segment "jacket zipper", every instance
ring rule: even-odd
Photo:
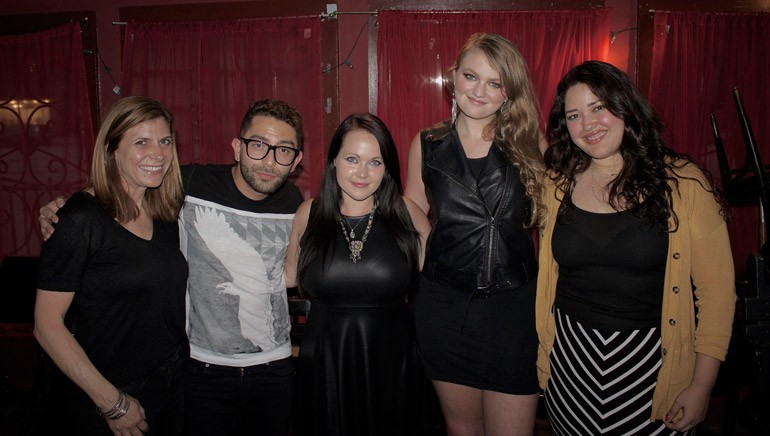
[[[491,285],[492,281],[492,269],[491,267],[492,263],[493,251],[495,236],[496,216],[492,216],[485,204],[485,208],[490,215],[491,219],[489,227],[489,239],[487,263],[486,271],[487,273],[487,286]],[[509,182],[508,184],[509,171],[505,171],[503,186],[503,191],[500,198],[500,204],[497,211],[498,214],[504,207],[504,203],[506,200],[506,195],[508,194]]]
[[[495,236],[494,228],[496,225],[496,216],[493,216],[486,204],[476,191],[470,188],[448,173],[437,167],[432,166],[429,163],[425,165],[438,172],[474,196],[483,206],[489,222],[489,234],[487,246],[487,250],[486,277],[487,286],[491,285],[492,277],[491,267],[492,259],[492,249]],[[504,189],[500,201],[503,202],[507,193],[509,172],[505,170]],[[503,209],[502,207],[498,208],[498,212]]]

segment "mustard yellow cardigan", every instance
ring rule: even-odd
[[[660,331],[662,340],[661,353],[662,360],[653,397],[651,420],[663,419],[678,395],[692,382],[696,352],[724,361],[730,340],[736,298],[733,260],[726,226],[713,195],[705,190],[697,181],[679,177],[679,187],[671,185],[674,198],[673,207],[679,219],[678,230],[669,234],[668,260],[666,266]],[[537,363],[540,388],[546,389],[550,371],[549,356],[555,340],[555,322],[552,310],[558,277],[558,265],[553,257],[551,240],[562,193],[557,190],[553,182],[546,178],[544,201],[547,208],[547,220],[540,232],[539,255],[539,269],[536,304],[536,323],[539,340],[538,359]],[[680,176],[694,178],[709,186],[700,170],[692,164],[676,171]],[[695,321],[694,307],[698,306],[698,326]],[[691,278],[696,290],[691,285]]]

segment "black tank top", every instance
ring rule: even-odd
[[[668,244],[668,235],[664,226],[660,224],[653,225],[647,218],[638,217],[627,211],[616,213],[593,213],[574,207],[558,218],[551,241],[554,256],[559,266],[559,274],[555,304],[564,312],[587,326],[599,329],[624,330],[654,327],[660,324],[663,290]]]

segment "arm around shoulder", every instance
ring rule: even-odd
[[[298,262],[300,251],[299,243],[306,229],[308,223],[310,210],[314,199],[307,199],[299,207],[296,212],[293,220],[289,243],[286,256],[284,271],[287,288],[297,286],[297,274]]]
[[[58,218],[57,213],[60,208],[64,206],[66,200],[63,196],[59,196],[42,206],[39,210],[38,222],[40,223],[43,240],[48,240],[54,231],[53,223],[54,224],[58,222]]]
[[[421,138],[419,133],[412,141],[408,158],[406,185],[404,194],[421,208],[424,214],[427,214],[429,210],[429,204],[425,192],[425,188],[422,177],[422,159]]]

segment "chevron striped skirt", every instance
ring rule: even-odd
[[[660,352],[661,339],[658,328],[623,331],[612,331],[589,329],[562,313],[556,308],[555,312],[556,320],[556,339],[550,358],[551,374],[545,394],[545,401],[550,423],[554,434],[574,436],[583,435],[671,435],[694,434],[694,429],[686,434],[667,429],[662,421],[650,422],[652,398],[658,371],[661,365]]]

